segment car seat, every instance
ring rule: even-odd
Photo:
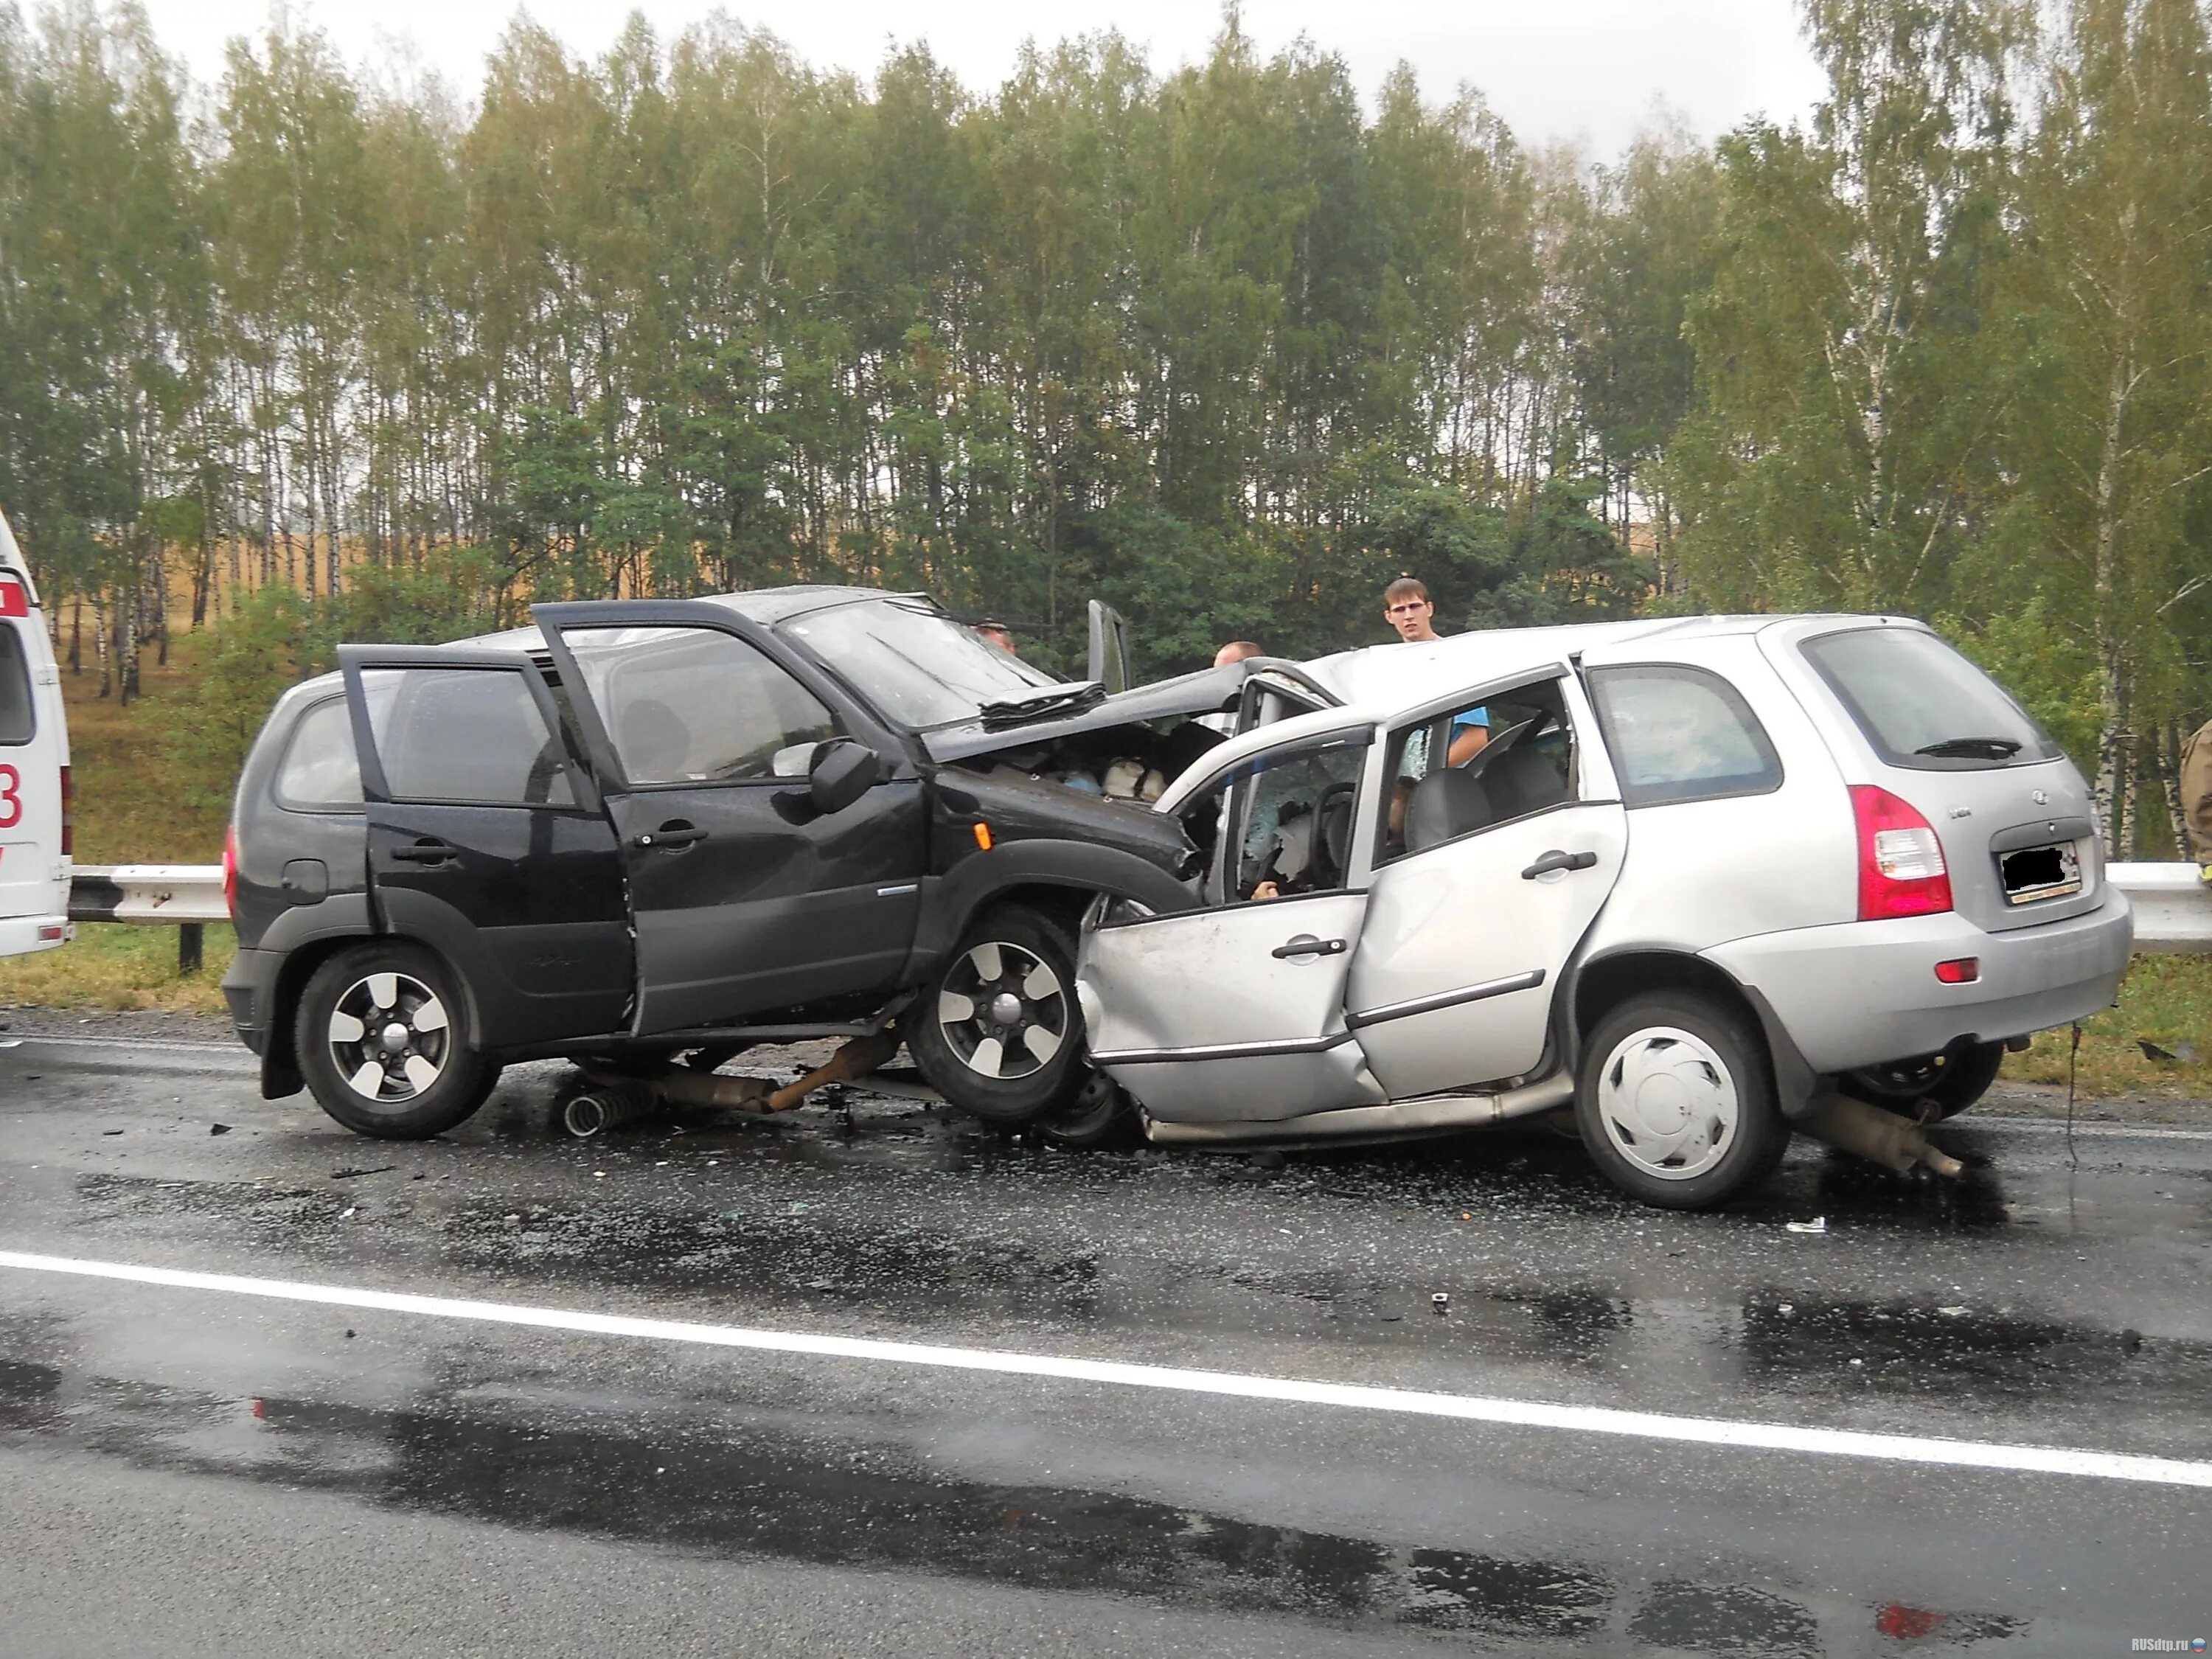
[[[688,781],[692,734],[673,709],[659,699],[641,698],[629,703],[621,711],[618,746],[624,772],[630,782],[669,782]]]
[[[1479,765],[1477,774],[1492,807],[1492,822],[1502,822],[1557,805],[1567,799],[1568,790],[1561,735],[1555,729],[1535,732],[1524,728],[1507,749],[1486,765]]]
[[[1496,817],[1484,779],[1464,769],[1445,768],[1422,779],[1415,787],[1406,805],[1405,837],[1407,853],[1416,853],[1494,822]]]

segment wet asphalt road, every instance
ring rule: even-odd
[[[499,1325],[0,1267],[0,1650],[8,1654],[908,1654],[1073,1655],[2126,1653],[2133,1638],[2212,1638],[2212,1489],[1454,1421],[1333,1406]],[[477,1120],[439,1144],[381,1146],[346,1135],[304,1100],[261,1103],[242,1052],[31,1038],[0,1051],[0,1250],[550,1308],[1713,1418],[2207,1461],[2212,1447],[2212,1133],[2103,1129],[2080,1135],[2078,1170],[2050,1126],[1962,1123],[1944,1137],[1978,1164],[1957,1185],[1909,1184],[1802,1146],[1759,1201],[1726,1216],[1670,1217],[1617,1198],[1569,1144],[1541,1133],[1282,1161],[1150,1152],[1083,1157],[1005,1143],[921,1103],[861,1091],[770,1126],[696,1115],[577,1146],[549,1131],[558,1066],[520,1069]]]

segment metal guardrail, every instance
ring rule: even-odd
[[[222,866],[131,865],[116,866],[78,866],[73,873],[68,912],[70,921],[179,926],[179,959],[180,972],[198,972],[204,961],[204,925],[229,920]]]
[[[195,971],[200,964],[204,923],[228,921],[222,867],[217,866],[124,866],[76,868],[70,900],[70,920],[180,926],[179,961],[184,971]],[[2106,866],[2106,878],[2127,895],[2134,907],[2136,950],[2149,952],[2212,952],[2212,891],[2192,863],[2114,863]]]
[[[2106,866],[2106,878],[2127,895],[2134,908],[2135,948],[2140,951],[2160,953],[2212,952],[2212,888],[2204,882],[2196,864],[2185,863],[2115,863]]]

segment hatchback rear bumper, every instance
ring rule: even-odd
[[[74,937],[73,928],[65,915],[58,914],[0,917],[0,958],[57,948]]]
[[[1707,950],[1703,956],[1763,996],[1815,1072],[1837,1072],[1937,1052],[1960,1038],[1996,1041],[2067,1024],[2111,1005],[2130,957],[2133,922],[2124,896],[2108,887],[2106,902],[2094,911],[2045,925],[1991,934],[1955,914],[1854,923],[1748,937]],[[1935,977],[1936,963],[1969,957],[1978,960],[1980,977],[1970,984],[1946,984]]]

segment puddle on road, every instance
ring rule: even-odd
[[[228,1397],[67,1371],[35,1361],[0,1359],[0,1443],[64,1444],[125,1458],[135,1466],[339,1493],[389,1509],[744,1557],[869,1570],[888,1570],[1308,1620],[1338,1627],[1425,1631],[1516,1644],[1733,1655],[1814,1656],[1909,1625],[1911,1635],[1950,1647],[2021,1635],[2026,1622],[2000,1615],[1828,1600],[1816,1607],[1772,1586],[1668,1579],[1638,1583],[1599,1566],[1281,1527],[1098,1491],[945,1478],[910,1447],[685,1421],[651,1424],[602,1400],[578,1402],[554,1422],[475,1401],[446,1400],[398,1412],[282,1396]]]

